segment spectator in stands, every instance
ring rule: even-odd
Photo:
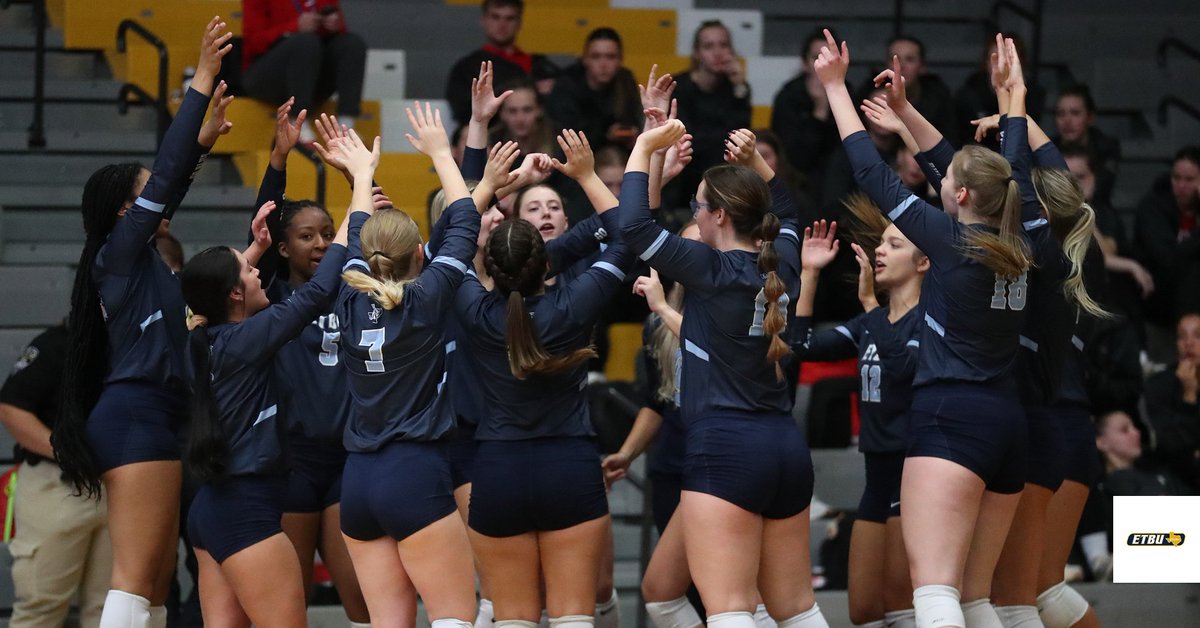
[[[950,90],[940,77],[927,71],[925,45],[913,36],[902,35],[892,39],[888,44],[884,67],[891,67],[893,57],[899,57],[900,69],[906,84],[908,98],[912,105],[954,145],[958,145],[958,128],[954,101]],[[862,91],[872,91],[875,87],[869,83]]]
[[[800,75],[781,86],[774,100],[770,127],[779,138],[788,162],[798,171],[813,181],[820,181],[824,166],[831,155],[840,146],[840,139],[823,89],[813,70],[812,66],[825,42],[823,34],[815,31],[805,41]]]
[[[544,96],[551,92],[558,68],[542,55],[530,55],[516,46],[516,39],[521,27],[524,5],[523,0],[484,0],[482,4],[481,25],[486,41],[481,48],[458,60],[449,73],[446,88],[446,98],[458,124],[466,126],[471,114],[471,80],[477,76],[481,62],[493,61],[494,85],[506,85],[521,79],[531,79],[534,83],[538,93]]]
[[[798,224],[807,224],[816,219],[816,204],[811,191],[810,182],[805,176],[792,167],[787,150],[779,136],[770,129],[761,128],[752,130],[756,138],[755,148],[791,193],[799,216]]]
[[[340,0],[243,0],[243,87],[249,95],[275,106],[294,96],[292,119],[305,109],[313,118],[316,109],[334,93],[338,94],[337,119],[351,128],[360,112],[367,46],[360,36],[347,31]],[[315,136],[307,122],[302,129],[302,141],[313,141]]]
[[[555,140],[556,125],[546,117],[541,97],[531,81],[520,80],[504,87],[500,91],[511,90],[512,94],[502,104],[496,123],[490,133],[492,143],[498,142],[517,141],[522,155],[533,153],[555,153],[558,149]]]
[[[675,97],[678,101],[678,116],[693,137],[693,160],[681,175],[676,190],[686,190],[685,196],[696,190],[704,171],[710,167],[724,163],[725,142],[729,133],[735,129],[749,128],[751,121],[751,95],[742,64],[733,48],[731,33],[719,19],[702,22],[694,34],[691,67],[675,77],[677,84]],[[677,205],[686,204],[686,199],[672,198]]]
[[[623,66],[623,46],[619,34],[611,28],[603,27],[594,30],[587,36],[581,60],[563,71],[556,79],[554,88],[547,101],[548,114],[560,126],[585,133],[594,150],[614,144],[629,148],[636,137],[643,122],[642,110],[636,81],[632,73]]]
[[[959,137],[965,145],[976,132],[970,121],[998,114],[997,99],[991,76],[991,60],[996,51],[996,44],[994,36],[987,36],[979,68],[970,75],[955,94]],[[1036,84],[1028,86],[1027,105],[1028,114],[1038,121],[1045,108],[1045,90]],[[1016,46],[1018,55],[1024,67],[1032,67],[1028,63],[1022,39],[1013,32],[1004,36],[1012,39]],[[998,148],[998,139],[990,143],[986,141],[981,143]]]
[[[23,352],[0,392],[0,421],[16,442],[14,457],[21,464],[15,496],[15,535],[9,546],[13,558],[12,573],[15,597],[9,625],[15,627],[64,625],[72,598],[79,592],[80,624],[85,628],[97,627],[109,585],[112,557],[107,525],[106,502],[75,494],[74,488],[63,479],[50,442],[51,427],[57,415],[59,391],[69,341],[66,326],[61,324],[39,334]]]
[[[1138,204],[1135,222],[1135,247],[1154,279],[1155,293],[1146,306],[1147,319],[1159,325],[1168,325],[1185,312],[1200,311],[1200,225],[1196,222],[1200,209],[1200,146],[1190,146],[1182,149],[1175,155],[1169,177],[1158,180]]]
[[[1178,361],[1170,368],[1152,376],[1145,382],[1144,403],[1144,421],[1149,432],[1148,439],[1155,459],[1191,487],[1193,492],[1200,492],[1200,406],[1197,401],[1200,394],[1200,314],[1190,313],[1181,317],[1177,326],[1176,346]]]
[[[1108,497],[1123,496],[1185,495],[1193,492],[1170,471],[1145,464],[1143,457],[1142,436],[1131,417],[1125,411],[1115,410],[1098,416],[1096,424],[1097,436],[1096,442],[1104,463],[1104,475],[1100,482],[1101,489]]]
[[[598,175],[613,195],[619,198],[626,164],[628,160],[628,153],[617,146],[608,146],[595,151],[595,169]]]
[[[1108,136],[1095,126],[1095,103],[1087,86],[1082,83],[1065,88],[1058,96],[1055,107],[1055,120],[1059,135],[1051,139],[1060,149],[1081,148],[1087,152],[1093,163],[1097,165],[1095,198],[1109,203],[1114,184],[1120,155],[1120,141]]]

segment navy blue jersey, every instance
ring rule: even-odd
[[[921,349],[914,385],[921,386],[940,381],[960,381],[1010,385],[1009,375],[1016,361],[1019,336],[1024,324],[1028,287],[1028,274],[1009,280],[999,277],[985,266],[963,255],[960,249],[969,230],[996,230],[981,224],[965,225],[913,195],[879,156],[866,132],[857,132],[846,138],[844,144],[858,184],[917,248],[929,257],[932,266],[923,283],[922,296],[925,323],[919,338]]]
[[[907,415],[912,399],[912,385],[917,366],[920,343],[918,337],[925,320],[920,306],[913,308],[893,324],[888,318],[888,308],[880,307],[859,315],[834,329],[818,332],[811,330],[811,317],[796,317],[792,347],[801,361],[835,361],[857,356],[860,379],[859,409],[861,418],[859,445],[860,451],[873,453],[905,451],[907,439]]]
[[[196,139],[210,98],[190,89],[179,111],[166,134],[145,187],[123,218],[118,219],[106,242],[99,250],[92,271],[92,279],[100,297],[110,345],[110,368],[105,383],[141,380],[179,389],[186,387],[186,306],[178,280],[158,254],[154,237],[160,223],[178,205],[205,152]]]
[[[320,312],[327,311],[337,290],[340,270],[346,259],[346,248],[334,244],[328,250],[312,279],[282,302],[272,305],[241,322],[213,326],[209,331],[211,339],[210,374],[215,403],[228,449],[227,475],[278,474],[285,472],[286,466],[281,445],[286,425],[278,416],[279,393],[274,380],[274,367],[278,351],[300,334]]]
[[[634,251],[663,275],[685,285],[684,316],[681,329],[683,360],[681,379],[683,420],[689,423],[711,415],[726,416],[750,413],[787,414],[792,406],[786,382],[777,376],[777,365],[766,358],[771,339],[763,330],[763,322],[768,306],[764,292],[765,276],[757,269],[758,253],[744,250],[718,251],[705,244],[671,234],[653,221],[648,205],[648,175],[639,171],[626,173],[621,194],[622,234]],[[778,301],[785,313],[797,294],[799,283],[799,239],[793,223],[787,221],[775,242],[779,260],[778,274],[786,286],[786,293]],[[784,199],[771,210],[784,217],[791,217],[790,199]]]
[[[661,318],[652,313],[648,317],[643,330],[643,349],[640,355],[642,369],[645,374],[645,388],[642,392],[641,405],[661,414],[662,422],[651,449],[648,461],[648,470],[653,473],[682,475],[685,455],[685,434],[679,404],[679,381],[682,365],[682,349],[676,349],[672,358],[675,390],[671,398],[665,399],[658,394],[661,383],[662,374],[659,361],[653,346],[653,335],[662,324]]]
[[[594,436],[586,396],[587,363],[553,373],[533,374],[518,380],[511,371],[506,340],[508,296],[484,289],[472,271],[459,290],[455,306],[478,371],[476,385],[483,411],[476,433],[477,440],[521,440],[548,437]],[[623,243],[614,240],[589,270],[573,280],[543,294],[526,297],[525,302],[541,344],[550,355],[564,355],[590,345],[594,326],[608,301],[621,289],[631,254]]]
[[[1088,362],[1085,339],[1093,337],[1096,318],[1078,309],[1070,338],[1070,344],[1063,362],[1058,383],[1056,402],[1090,406],[1087,381]],[[1097,286],[1106,280],[1103,254],[1094,238],[1090,245],[1084,261],[1083,271],[1085,284],[1095,299]]]
[[[480,218],[469,196],[452,202],[447,208],[448,221],[440,251],[419,276],[405,287],[401,304],[393,310],[383,310],[370,296],[343,284],[335,310],[341,325],[341,355],[349,374],[349,384],[354,410],[345,433],[345,448],[352,452],[374,452],[393,440],[432,441],[448,435],[454,427],[454,412],[444,388],[446,382],[445,355],[455,347],[446,343],[446,319],[461,281],[475,254]],[[345,267],[348,272],[370,272],[359,247],[359,233],[368,216],[362,212],[353,213],[350,225],[350,260]]]

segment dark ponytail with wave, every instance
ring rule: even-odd
[[[493,231],[489,238],[485,255],[485,268],[494,281],[497,289],[508,293],[508,303],[506,336],[511,373],[520,380],[532,374],[551,373],[574,367],[596,356],[596,352],[590,347],[578,349],[565,356],[556,356],[547,352],[541,342],[524,302],[524,298],[536,294],[543,288],[548,259],[540,233],[529,223],[520,219],[508,219]]]
[[[221,324],[227,321],[227,308],[229,293],[240,284],[240,263],[231,248],[219,246],[201,251],[190,260],[181,273],[181,281],[184,298],[193,313],[206,318],[206,324],[197,326],[189,335],[189,353],[194,375],[190,413],[190,431],[185,459],[190,471],[203,481],[213,481],[223,477],[227,466],[228,449],[213,395],[210,356],[212,347],[206,326]]]
[[[110,348],[99,294],[92,280],[93,268],[97,255],[115,226],[120,210],[135,200],[137,180],[144,167],[138,163],[131,162],[105,166],[94,172],[85,185],[80,206],[86,238],[79,260],[71,296],[71,308],[68,320],[69,343],[61,389],[62,398],[51,439],[55,454],[65,479],[73,485],[77,492],[98,498],[101,488],[96,462],[86,438],[86,422],[100,395],[109,368]]]

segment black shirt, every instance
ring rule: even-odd
[[[58,411],[60,386],[69,342],[69,334],[65,325],[61,324],[48,329],[33,339],[21,354],[0,391],[0,403],[8,404],[33,414],[48,428],[53,429]],[[34,461],[45,459],[16,445],[14,449],[14,457],[19,461]]]

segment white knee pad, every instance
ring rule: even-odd
[[[966,625],[972,628],[1004,628],[994,607],[988,598],[977,599],[962,605],[962,611]]]
[[[779,628],[829,628],[827,622],[823,616],[818,605],[814,601],[814,605],[809,609],[799,614],[778,623]]]
[[[501,620],[497,621],[494,621],[495,628],[537,628],[538,623],[524,620]]]
[[[445,618],[434,620],[430,623],[431,628],[472,628],[473,624],[469,621],[453,618]]]
[[[168,613],[165,606],[153,606],[149,608],[150,619],[149,626],[151,628],[166,628]]]
[[[704,624],[697,612],[686,596],[665,602],[646,602],[645,608],[649,617],[656,628],[695,628]]]
[[[371,624],[369,622],[363,623],[365,622],[349,622],[350,628],[370,628]]]
[[[594,614],[595,624],[598,628],[620,628],[621,616],[617,591],[613,588],[609,601],[596,605]]]
[[[1007,606],[996,606],[995,610],[1004,628],[1044,628],[1036,607],[1027,605],[1009,605]]]
[[[954,587],[946,585],[925,585],[915,589],[913,598],[915,619],[917,628],[935,628],[947,626],[954,626],[958,628],[965,628],[965,623],[963,610],[959,603],[961,593]]]
[[[146,598],[119,590],[109,590],[106,597],[99,628],[149,628],[151,621],[150,602]]]
[[[1045,628],[1068,628],[1081,620],[1086,614],[1090,605],[1079,593],[1064,582],[1060,582],[1046,590],[1037,597],[1037,605],[1038,611]]]
[[[885,613],[885,624],[887,628],[916,628],[915,609],[903,609],[905,610],[892,611]]]
[[[485,598],[481,598],[479,603],[477,615],[474,624],[474,628],[493,628],[494,620],[494,610],[492,601]]]
[[[756,608],[753,614],[753,618],[757,627],[760,628],[776,628],[777,624],[770,615],[765,605],[760,603]]]
[[[707,628],[756,628],[752,613],[743,611],[733,611],[729,612],[721,613],[707,616]]]
[[[593,628],[595,624],[594,617],[585,615],[568,615],[549,619],[549,626],[552,628]]]

